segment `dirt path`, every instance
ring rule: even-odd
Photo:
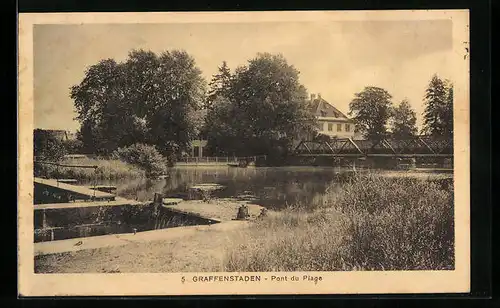
[[[120,272],[124,273],[145,272],[143,273],[214,271],[220,270],[223,263],[225,252],[228,248],[239,242],[245,231],[241,228],[233,228],[228,230],[207,228],[198,230],[194,233],[181,238],[166,239],[153,241],[135,242],[121,246],[94,249],[39,256],[35,257],[35,273],[105,273]]]

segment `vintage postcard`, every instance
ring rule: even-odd
[[[19,14],[19,105],[18,262],[20,296],[193,295],[326,294],[462,293],[470,290],[469,169],[469,14],[467,10],[415,10],[407,11],[343,11]]]

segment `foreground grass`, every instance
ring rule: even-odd
[[[326,195],[322,208],[313,213],[304,214],[292,209],[276,213],[256,224],[249,230],[246,242],[233,248],[226,254],[222,271],[327,271],[350,270],[421,270],[454,269],[454,244],[453,191],[446,189],[435,183],[412,178],[385,178],[375,175],[363,175],[355,178],[343,186],[341,190]]]
[[[259,271],[336,271],[359,270],[448,270],[454,268],[454,242],[453,187],[420,179],[382,177],[372,173],[354,178],[337,189],[328,192],[313,205],[318,209],[308,213],[302,208],[290,208],[280,212],[270,212],[268,216],[243,230],[216,231],[212,230],[198,232],[189,237],[140,243],[133,243],[121,246],[42,256],[35,259],[36,272],[146,272]]]
[[[97,169],[64,167],[59,167],[52,165],[36,165],[35,172],[36,176],[43,176],[53,178],[70,178],[80,180],[101,180],[108,179],[113,180],[113,179],[136,178],[145,176],[145,171],[131,164],[118,160],[82,158],[84,159],[64,159],[58,162],[61,164],[76,165],[84,165],[97,166]]]

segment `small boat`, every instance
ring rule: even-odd
[[[228,163],[229,168],[230,167],[234,167],[245,168],[248,166],[248,162],[242,160],[236,163]]]
[[[163,198],[162,200],[162,204],[165,205],[176,205],[184,201],[183,199],[177,198]]]

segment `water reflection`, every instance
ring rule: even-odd
[[[273,168],[240,168],[218,167],[172,167],[169,178],[156,180],[148,179],[140,179],[121,181],[109,181],[104,185],[117,185],[117,194],[122,197],[142,201],[151,200],[155,192],[162,192],[164,196],[186,198],[189,186],[204,183],[211,183],[223,185],[225,189],[217,193],[217,197],[243,197],[251,199],[263,206],[276,209],[294,205],[308,203],[324,194],[327,187],[334,183],[338,183],[349,171],[344,169],[336,168],[307,167]]]
[[[168,178],[155,180],[149,179],[141,179],[103,182],[104,185],[117,185],[117,195],[126,198],[141,201],[152,200],[155,192],[162,192],[165,197],[188,198],[188,188],[193,185],[205,183],[210,183],[224,185],[225,189],[217,193],[217,197],[235,197],[242,196],[270,209],[279,209],[289,206],[320,204],[327,188],[336,190],[340,183],[352,175],[353,170],[346,168],[318,167],[235,168],[225,167],[178,167],[172,168]],[[390,175],[390,171],[378,170]],[[363,172],[368,170],[359,170],[356,172]]]

